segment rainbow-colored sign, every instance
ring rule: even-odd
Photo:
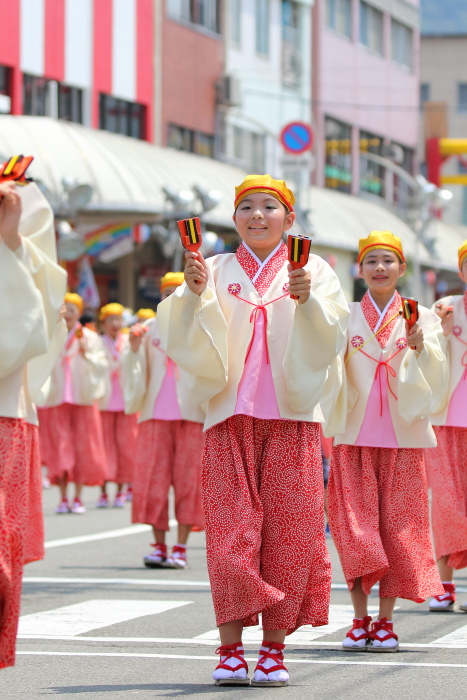
[[[133,234],[133,224],[125,223],[119,224],[109,224],[93,230],[85,234],[85,239],[86,253],[93,257],[97,257],[104,251],[113,246],[118,242],[126,238],[132,238]]]

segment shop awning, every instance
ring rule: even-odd
[[[188,190],[197,185],[208,190],[217,189],[223,196],[221,203],[205,215],[206,225],[233,230],[232,216],[234,187],[244,178],[245,171],[219,161],[153,145],[144,141],[45,117],[1,115],[0,120],[0,154],[7,157],[17,153],[36,156],[29,173],[44,184],[55,202],[65,201],[66,193],[62,179],[70,178],[93,186],[93,198],[79,214],[82,220],[106,219],[115,221],[128,220],[150,223],[163,219],[167,204],[162,188],[169,187],[177,191]],[[401,238],[408,256],[413,254],[415,247],[415,235],[408,225],[388,209],[373,202],[349,195],[313,187],[304,193],[305,206],[309,205],[315,243],[336,249],[357,251],[359,238],[366,236],[372,230],[391,230]],[[428,234],[436,238],[432,252],[420,245],[420,262],[425,265],[451,270],[456,270],[458,247],[464,238],[459,228],[435,221]]]

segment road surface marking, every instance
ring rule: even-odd
[[[323,636],[331,634],[341,629],[351,626],[354,613],[352,605],[337,605],[331,604],[329,610],[329,624],[318,627],[312,627],[306,624],[287,637],[287,644],[306,644]],[[263,632],[262,627],[258,625],[245,628],[243,632],[242,638],[244,642],[261,643],[263,636]],[[212,640],[220,643],[219,630],[215,629],[200,635],[194,638],[200,640]],[[374,615],[378,613],[378,607],[370,607],[368,611],[368,615]]]
[[[147,586],[163,586],[167,585],[174,586],[199,586],[210,587],[210,581],[189,581],[181,579],[172,580],[166,579],[142,579],[130,578],[126,579],[114,578],[79,578],[75,577],[71,578],[59,577],[31,577],[25,576],[22,583],[52,583],[73,584],[91,584],[98,585],[117,584],[127,585],[129,584]],[[347,585],[338,583],[330,585],[332,590],[347,590]]]
[[[52,583],[73,584],[83,584],[104,585],[110,584],[125,585],[129,584],[147,586],[195,586],[210,587],[209,581],[188,581],[181,579],[171,580],[173,579],[134,579],[130,578],[126,579],[102,578],[71,578],[49,577],[23,577],[23,583]]]
[[[151,526],[143,524],[137,524],[129,527],[87,535],[79,536],[48,541],[45,542],[45,548],[52,548],[85,542],[120,537],[129,535],[138,534],[152,530]],[[169,526],[174,527],[178,524],[176,520],[172,519],[169,522]]]
[[[35,637],[46,638],[50,635],[65,635],[73,637],[100,628],[116,624],[137,618],[160,613],[190,604],[192,601],[158,601],[112,600],[91,600],[20,617],[18,634],[26,634]]]
[[[296,664],[345,666],[349,665],[389,667],[441,668],[458,668],[467,669],[467,664],[451,664],[420,662],[374,661],[364,661],[341,659],[343,660],[299,659],[291,659],[287,657],[287,665]],[[219,656],[172,655],[164,654],[143,654],[111,652],[105,653],[101,652],[97,653],[46,651],[16,651],[17,655],[63,656],[76,657],[97,657],[130,658],[167,659],[213,661],[218,662]],[[252,657],[245,657],[247,661],[253,662],[257,662],[257,656]]]
[[[39,635],[19,634],[17,639],[32,639],[39,640],[43,639],[55,641],[84,642],[116,643],[135,644],[145,643],[152,644],[174,644],[185,645],[218,646],[219,640],[192,638],[159,638],[143,637],[139,638],[121,637],[95,637],[88,636],[84,637],[61,635],[48,635],[44,637]],[[433,649],[437,648],[442,649],[457,649],[462,650],[467,648],[467,644],[437,644],[436,642],[428,643],[407,643],[401,642],[401,649]],[[341,641],[334,641],[314,640],[316,641],[302,642],[296,646],[319,647],[332,647],[341,648]],[[258,642],[254,641],[244,641],[245,646],[250,645],[257,648]]]
[[[64,546],[86,542],[95,541],[114,538],[131,535],[138,534],[152,530],[151,526],[142,524],[138,524],[129,527],[87,535],[66,538],[48,541],[45,542],[45,548],[47,549]]]
[[[452,632],[436,640],[430,644],[431,647],[433,645],[450,648],[454,645],[456,645],[454,648],[467,648],[467,625],[465,625],[460,627]]]

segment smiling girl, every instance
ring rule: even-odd
[[[293,194],[285,183],[267,176],[251,175],[236,190],[234,221],[242,242],[236,253],[215,256],[206,261],[200,254],[186,253],[185,284],[158,308],[158,318],[165,350],[179,365],[192,374],[192,394],[197,403],[207,402],[206,439],[203,463],[203,489],[206,520],[207,556],[214,606],[221,639],[220,662],[212,675],[217,685],[250,684],[241,638],[244,626],[258,625],[258,614],[262,612],[263,641],[253,679],[254,686],[287,686],[289,676],[283,662],[284,637],[303,624],[322,625],[327,623],[331,572],[324,534],[323,488],[319,425],[323,418],[319,403],[330,365],[337,365],[336,358],[343,343],[348,310],[338,279],[325,261],[313,254],[305,268],[292,271],[281,235],[294,225]]]
[[[328,506],[330,526],[349,588],[355,612],[354,624],[342,644],[344,651],[394,652],[398,650],[398,638],[393,629],[392,616],[397,596],[420,603],[442,588],[432,555],[429,526],[427,490],[423,448],[436,445],[436,438],[427,417],[443,400],[447,378],[447,362],[442,349],[442,331],[440,323],[433,311],[420,307],[420,320],[410,330],[402,315],[402,302],[396,286],[406,267],[401,240],[389,232],[375,232],[359,242],[360,275],[369,287],[361,302],[352,304],[345,351],[346,379],[342,390],[347,393],[348,413],[335,411],[328,432],[335,435],[328,491]],[[368,614],[368,594],[378,581],[380,602],[379,616],[370,629],[371,618]]]

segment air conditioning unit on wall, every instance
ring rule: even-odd
[[[225,74],[217,84],[217,99],[218,103],[230,107],[239,106],[241,101],[240,98],[240,83],[237,77],[226,75]]]

